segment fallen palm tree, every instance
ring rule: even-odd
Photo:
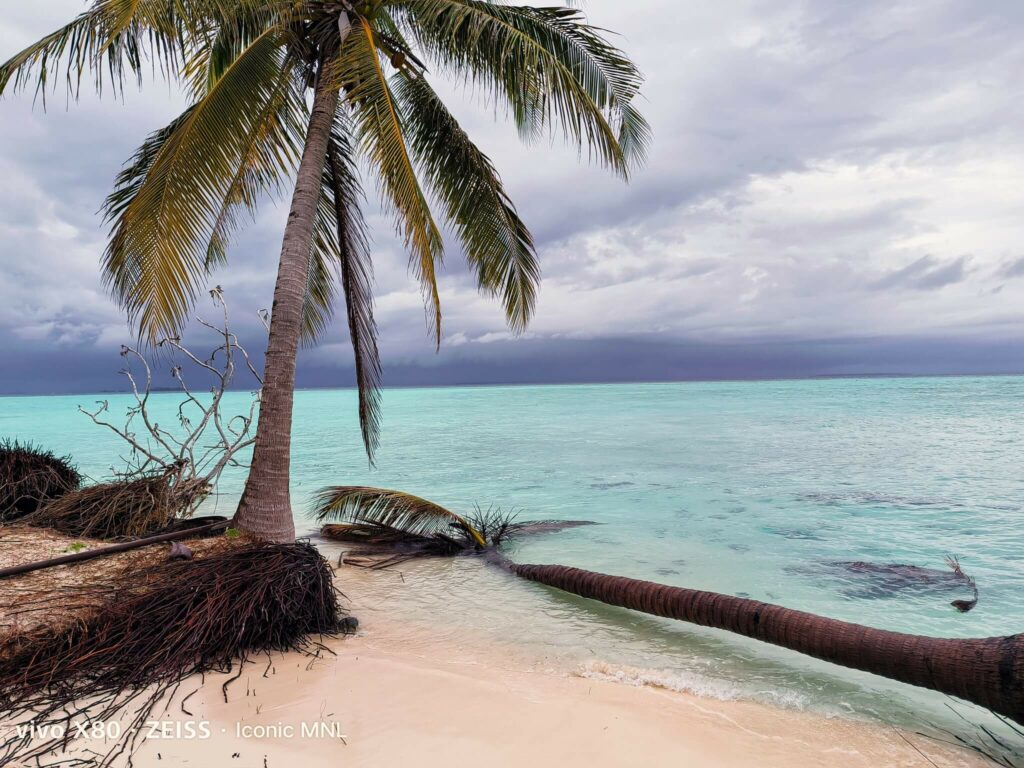
[[[407,533],[416,553],[437,554],[419,540],[440,536],[447,545],[462,541],[462,551],[480,553],[517,576],[603,603],[736,633],[834,663],[949,694],[982,706],[1019,723],[1024,723],[1024,635],[974,639],[945,639],[899,633],[850,623],[749,599],[594,572],[560,565],[517,564],[504,557],[497,549],[502,537],[489,539],[474,528],[471,519],[457,515],[433,503],[394,491],[340,486],[323,490],[315,514],[321,522],[333,521],[342,535],[325,527],[324,535],[348,540],[359,531],[375,531],[375,540],[365,542],[377,548],[403,546],[403,533]]]
[[[49,502],[77,489],[81,482],[81,476],[68,457],[59,457],[49,451],[15,440],[0,441],[0,523],[16,520],[32,513]]]
[[[121,738],[94,764],[107,765],[134,748],[156,706],[169,700],[185,676],[206,671],[227,672],[255,654],[272,651],[317,651],[317,637],[335,635],[353,622],[342,622],[331,567],[310,544],[242,544],[226,538],[221,549],[192,560],[165,562],[140,569],[126,569],[110,579],[75,588],[78,605],[91,599],[95,607],[89,616],[67,627],[44,627],[0,638],[0,765],[24,764],[69,745],[76,732],[72,724],[118,720],[130,711]],[[54,733],[58,724],[67,729],[59,736],[39,739],[38,733]]]

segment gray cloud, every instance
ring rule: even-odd
[[[897,287],[903,287],[920,290],[929,290],[941,288],[964,280],[966,275],[966,266],[969,260],[969,256],[962,256],[947,263],[942,263],[930,255],[925,255],[905,267],[893,271],[884,277],[872,283],[872,287],[878,289],[887,289]]]
[[[1014,278],[1024,276],[1024,256],[1003,264],[1000,268],[998,273],[1001,277],[1008,278]]]
[[[520,146],[514,129],[462,88],[439,83],[457,115],[498,167],[538,240],[545,277],[536,318],[528,337],[509,341],[499,308],[477,293],[453,243],[442,276],[445,352],[435,358],[428,341],[419,294],[389,221],[373,207],[377,316],[388,370],[396,382],[467,377],[474,360],[496,372],[505,369],[492,355],[515,357],[524,371],[552,366],[548,349],[590,350],[596,367],[614,379],[622,367],[609,347],[658,336],[658,347],[639,347],[666,362],[673,377],[690,371],[727,370],[721,355],[739,355],[742,344],[758,346],[766,335],[815,349],[795,370],[823,374],[832,371],[823,346],[861,339],[853,370],[884,370],[888,354],[885,340],[899,338],[904,353],[915,337],[934,361],[919,361],[921,371],[953,364],[942,356],[954,348],[933,342],[970,336],[983,349],[1020,331],[1024,268],[1020,255],[1024,120],[1015,74],[1024,69],[1024,6],[1012,0],[730,0],[713,6],[642,0],[631,4],[596,0],[586,6],[594,23],[622,32],[620,42],[649,76],[642,106],[656,132],[649,164],[626,185],[579,160],[558,141]],[[96,268],[106,239],[96,212],[117,169],[147,132],[159,127],[184,106],[180,96],[161,85],[127,94],[125,103],[91,97],[67,108],[61,97],[51,99],[49,113],[33,107],[30,95],[0,101],[0,350],[8,358],[26,361],[0,378],[0,391],[59,388],[60,360],[73,360],[78,382],[114,380],[116,345],[130,338],[122,316],[105,293]],[[270,203],[234,244],[229,267],[214,277],[228,291],[240,329],[259,347],[259,325],[254,312],[270,303],[284,210]],[[80,10],[80,0],[12,7],[0,19],[0,57],[17,49]],[[347,380],[346,333],[340,321],[319,348],[304,355],[302,365],[318,383]],[[775,376],[776,364],[741,349]]]

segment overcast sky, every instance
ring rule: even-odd
[[[432,353],[419,294],[389,223],[374,213],[377,311],[387,384],[1024,370],[1020,332],[1024,309],[1024,5],[1017,0],[723,0],[719,2],[590,0],[584,7],[593,23],[622,33],[617,40],[647,76],[641,107],[654,128],[649,164],[627,186],[584,162],[558,142],[523,147],[511,129],[459,88],[450,89],[456,113],[496,164],[538,242],[545,277],[535,318],[527,338],[510,340],[497,305],[477,293],[455,248],[448,253],[441,285],[446,335],[440,356]],[[106,234],[96,213],[119,167],[148,132],[163,125],[185,105],[171,88],[155,84],[120,101],[89,95],[68,107],[60,93],[44,113],[29,95],[0,100],[0,356],[0,392],[104,389],[115,386],[119,344],[131,338],[122,316],[102,288],[97,269]],[[239,324],[260,346],[254,312],[270,304],[285,205],[269,203],[232,249],[229,266],[213,277],[228,291]],[[7,4],[0,13],[0,58],[5,58],[85,7],[81,0],[49,0],[45,3]],[[339,323],[318,348],[303,354],[299,380],[305,385],[349,384],[352,364],[346,333]]]

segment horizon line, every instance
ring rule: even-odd
[[[1024,370],[1016,371],[924,373],[879,372],[875,373],[825,374],[782,376],[716,377],[646,379],[571,380],[542,382],[520,381],[494,382],[463,382],[384,385],[381,390],[427,389],[586,386],[727,383],[747,383],[793,381],[812,381],[845,379],[904,379],[1024,377]],[[23,397],[66,397],[77,396],[129,395],[130,389],[120,390],[106,390],[75,392],[0,392],[0,398]],[[296,386],[293,391],[357,390],[356,385]],[[166,394],[181,393],[180,389],[169,387],[160,387],[150,389],[150,394]],[[225,391],[234,392],[256,391],[246,387],[231,387]]]

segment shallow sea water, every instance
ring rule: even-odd
[[[316,489],[329,484],[367,484],[403,489],[464,512],[476,505],[519,509],[524,519],[586,519],[599,524],[521,539],[508,552],[519,561],[558,563],[737,595],[894,630],[957,638],[1010,634],[1024,629],[1024,418],[1024,377],[967,377],[569,386],[406,389],[385,391],[383,444],[375,469],[369,469],[358,438],[353,390],[317,390],[297,393],[292,495],[301,531],[313,531],[304,514]],[[725,698],[739,698],[905,725],[949,738],[973,738],[978,732],[964,720],[1002,728],[982,711],[938,695],[857,673],[727,634],[602,606],[507,577],[473,558],[414,563],[360,578],[360,611],[381,610],[458,642],[463,633],[493,637],[539,666]],[[119,442],[75,410],[102,396],[0,398],[0,437],[27,438],[74,456],[84,471],[99,479],[118,463]],[[946,553],[959,555],[964,570],[977,579],[982,598],[975,610],[961,615],[948,604],[970,592],[948,579],[923,587],[852,571],[842,563],[907,564],[942,570]],[[231,515],[244,475],[227,473],[206,511]],[[153,407],[166,424],[173,423],[176,394],[155,395]],[[245,410],[249,396],[232,392],[228,409]],[[125,396],[104,396],[115,414],[128,404]]]

